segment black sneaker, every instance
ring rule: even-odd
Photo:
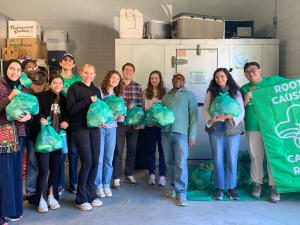
[[[223,193],[223,189],[217,188],[216,189],[216,190],[214,194],[213,195],[213,199],[218,200],[222,200]]]
[[[231,200],[239,200],[239,197],[234,188],[228,188],[228,196],[229,196]]]
[[[27,196],[26,199],[27,199],[29,204],[34,204],[35,202],[35,200],[36,196],[34,195],[29,195],[31,196]]]
[[[0,225],[8,225],[8,221],[3,217],[0,217]]]
[[[15,222],[21,219],[22,217],[22,215],[20,215],[16,216],[6,217],[6,220],[11,222]]]
[[[58,193],[60,196],[65,189],[64,187],[60,187],[59,185],[58,189]]]
[[[78,193],[77,192],[77,185],[74,185],[70,184],[70,191],[74,194]]]

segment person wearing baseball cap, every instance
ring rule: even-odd
[[[186,76],[181,72],[176,72],[173,76],[172,82],[173,88],[162,98],[161,103],[162,106],[167,106],[167,108],[173,111],[175,115],[175,121],[174,123],[163,127],[161,131],[161,142],[170,179],[171,190],[165,195],[168,197],[174,197],[177,195],[179,206],[187,206],[188,204],[186,197],[188,180],[188,166],[187,168],[188,148],[194,147],[197,128],[198,118],[198,106],[196,97],[193,92],[187,90],[185,86],[186,80],[185,82]]]
[[[74,194],[76,194],[77,190],[77,173],[78,155],[77,150],[74,143],[71,132],[71,126],[69,126],[67,130],[68,148],[69,170],[70,187],[70,191]],[[64,82],[64,86],[62,91],[61,91],[64,96],[66,97],[67,96],[67,92],[70,86],[76,82],[78,81],[82,82],[82,78],[72,73],[72,70],[75,66],[75,59],[73,55],[69,53],[67,53],[62,56],[60,63],[61,68],[62,66],[62,71],[60,75],[63,77]],[[59,177],[59,182],[58,186],[59,194],[60,196],[64,189],[65,171],[65,160],[66,154],[62,154],[61,157]]]

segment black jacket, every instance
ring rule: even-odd
[[[51,106],[57,95],[50,90],[48,91],[44,91],[36,94],[35,96],[37,97],[39,105],[39,112],[37,115],[33,116],[33,120],[31,124],[30,125],[30,132],[29,139],[34,142],[35,142],[39,132],[40,132],[41,128],[41,124],[40,122],[41,118],[43,118],[47,119],[48,116],[50,116],[51,110]],[[61,114],[60,118],[61,118],[60,122],[66,122],[70,124],[70,116],[67,111],[66,102],[66,96],[65,98],[61,92],[60,94],[60,104]]]
[[[98,98],[101,99],[101,95],[100,90],[99,88],[95,87],[93,83],[92,82],[90,86],[88,86],[82,82],[74,82],[76,83],[72,84],[68,90],[67,95],[67,107],[68,111],[71,116],[71,127],[72,131],[74,131],[86,129],[92,129],[87,127],[87,113],[92,101],[90,97],[93,96],[97,95]]]

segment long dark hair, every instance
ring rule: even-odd
[[[149,76],[149,79],[147,87],[145,94],[146,98],[150,100],[152,99],[154,95],[153,90],[153,85],[151,83],[151,75],[155,73],[158,74],[160,81],[160,82],[157,87],[157,91],[156,98],[160,100],[166,93],[167,92],[165,86],[164,88],[164,83],[162,77],[162,75],[160,71],[155,70],[151,72]]]
[[[226,85],[227,85],[229,89],[228,92],[230,97],[233,98],[236,96],[240,88],[236,83],[232,77],[232,76],[226,68],[219,68],[214,72],[213,77],[207,90],[207,94],[210,91],[213,99],[219,96],[219,93],[223,91],[222,90],[219,84],[215,81],[215,77],[218,72],[224,72],[227,77],[228,81],[227,79]]]

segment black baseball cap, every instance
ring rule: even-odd
[[[61,59],[61,61],[66,57],[68,56],[72,58],[75,64],[75,60],[73,55],[69,53],[67,53],[63,55]]]

